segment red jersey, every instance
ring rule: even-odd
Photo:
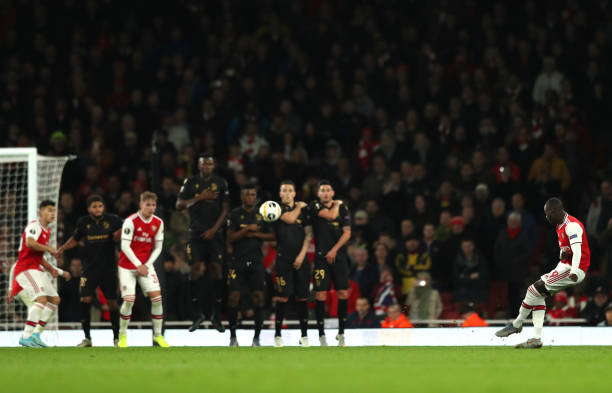
[[[49,228],[44,228],[41,224],[39,220],[34,220],[27,225],[22,234],[18,255],[18,260],[16,266],[15,265],[14,277],[17,277],[22,271],[33,269],[43,271],[42,265],[43,252],[33,250],[26,246],[26,239],[31,238],[43,245],[48,245],[50,238],[50,232]]]
[[[582,223],[574,217],[568,214],[567,214],[564,222],[556,227],[558,238],[559,248],[567,250],[571,253],[571,245],[579,243],[581,244],[581,257],[579,267],[582,270],[586,273],[590,264],[590,250],[588,245],[587,236]],[[571,257],[566,259],[562,259],[561,262],[570,265],[572,264]]]
[[[125,241],[130,241],[130,247],[136,257],[143,265],[147,262],[157,241],[163,242],[164,225],[162,220],[158,217],[153,215],[146,221],[139,212],[130,216],[124,221],[122,229],[122,243]],[[123,251],[121,251],[118,264],[121,267],[126,269],[135,270],[136,266],[132,263]]]

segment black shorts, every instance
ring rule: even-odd
[[[275,285],[277,295],[281,297],[290,297],[294,295],[298,298],[307,298],[309,295],[309,291],[311,272],[311,267],[309,262],[306,258],[305,260],[297,271],[293,266],[294,259],[288,259],[284,257],[277,257],[275,263],[275,272],[276,278]]]
[[[187,243],[186,248],[186,258],[189,265],[201,261],[205,263],[217,262],[222,263],[224,255],[224,244],[221,236],[218,233],[213,239],[207,240],[200,238],[190,238]]]
[[[79,288],[81,297],[95,297],[98,285],[107,299],[117,299],[118,283],[118,274],[116,265],[112,266],[104,265],[103,266],[96,265],[92,266],[85,266],[83,275],[80,279],[80,284]]]
[[[257,291],[264,291],[266,284],[265,270],[262,259],[258,260],[248,261],[238,261],[232,260],[229,266],[227,274],[227,283],[229,291],[241,291],[245,288],[252,292]]]
[[[327,291],[331,289],[331,285],[332,281],[335,290],[345,290],[350,288],[349,279],[349,264],[347,255],[338,253],[335,261],[333,264],[329,264],[323,255],[319,255],[315,254],[313,275],[314,287],[314,291]]]

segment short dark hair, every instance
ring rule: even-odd
[[[279,188],[283,186],[284,185],[289,185],[293,186],[294,190],[296,189],[295,183],[293,181],[289,179],[284,179],[286,180],[281,181]]]
[[[203,152],[205,153],[200,153],[198,157],[198,161],[202,159],[207,159],[209,158],[214,160],[214,157],[212,153],[208,152]]]
[[[48,206],[54,206],[56,205],[54,201],[50,200],[43,200],[40,204],[39,209],[42,209]]]
[[[95,202],[100,202],[104,205],[104,201],[101,195],[97,194],[92,194],[92,195],[88,197],[86,203],[88,208]]]
[[[256,189],[256,187],[254,183],[246,183],[242,185],[240,189],[241,189],[241,192],[247,190]]]
[[[551,197],[553,198],[548,199],[546,203],[545,202],[545,206],[551,209],[563,209],[563,203],[560,198],[555,197]]]
[[[333,191],[333,186],[329,180],[325,179],[321,179],[318,183],[317,188],[317,190],[319,190],[321,186],[327,185],[331,187]]]

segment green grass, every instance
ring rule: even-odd
[[[0,348],[0,391],[8,393],[19,392],[76,392],[83,393],[98,392],[113,393],[136,392],[236,392],[309,392],[350,393],[399,391],[406,392],[567,392],[610,392],[609,372],[612,367],[612,349],[605,347],[547,347],[540,350],[517,350],[505,347],[398,347],[314,348],[173,348],[166,350],[155,348],[54,348],[42,349]]]

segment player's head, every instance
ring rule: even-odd
[[[319,181],[317,189],[317,195],[319,199],[322,203],[327,203],[333,200],[335,193],[330,181],[328,180],[322,179],[324,180]]]
[[[544,206],[544,210],[547,221],[553,225],[558,225],[562,223],[565,217],[565,213],[562,201],[558,198],[555,197],[548,199]]]
[[[246,183],[241,188],[241,200],[244,208],[249,209],[253,208],[257,201],[257,190],[255,185],[251,183]]]
[[[101,195],[97,194],[93,194],[87,198],[87,207],[88,213],[92,216],[96,218],[100,218],[103,214],[105,209],[104,201]]]
[[[214,170],[215,164],[215,160],[213,155],[209,153],[201,153],[198,158],[198,168],[202,176],[207,177],[211,176]]]
[[[279,193],[281,200],[284,204],[289,204],[289,205],[293,204],[296,194],[295,185],[293,181],[289,180],[283,180],[280,185]]]
[[[140,201],[139,205],[142,216],[147,219],[153,215],[156,209],[157,203],[157,199],[158,199],[156,194],[150,191],[145,191],[140,194]]]
[[[54,221],[56,216],[56,205],[54,201],[48,200],[43,200],[40,204],[39,209],[40,219],[45,223],[49,223]]]

